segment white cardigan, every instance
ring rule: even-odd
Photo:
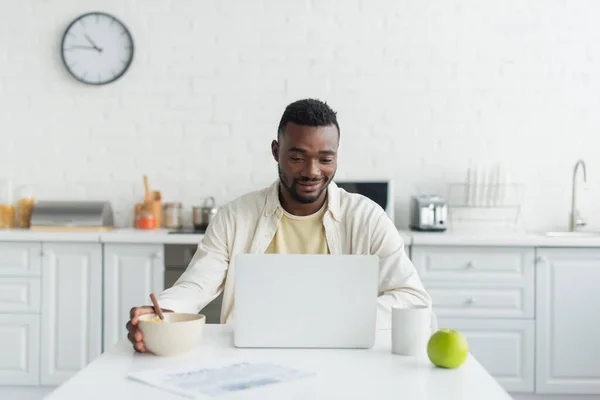
[[[172,287],[167,289],[158,296],[161,306],[172,311],[197,313],[224,291],[220,323],[232,322],[234,295],[235,255],[242,253],[263,253],[277,230],[283,209],[279,201],[277,180],[269,187],[241,196],[222,207],[211,222],[194,256],[186,270]],[[379,205],[362,195],[347,192],[331,182],[327,190],[328,201],[323,220],[327,241],[331,254],[373,254],[379,256],[380,266],[377,329],[391,329],[391,306],[397,304],[418,304],[431,306],[431,297],[424,288],[415,268],[406,253],[403,241],[393,222]]]

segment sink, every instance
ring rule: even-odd
[[[568,232],[570,231],[557,231],[555,232],[547,232],[546,231],[545,236],[552,237],[591,237],[600,236],[600,232],[582,231]]]

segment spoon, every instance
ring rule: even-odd
[[[157,299],[154,293],[150,293],[150,298],[153,304],[155,312],[158,316],[160,318],[161,322],[164,320],[164,316],[160,307],[159,306]]]

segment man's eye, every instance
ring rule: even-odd
[[[322,159],[321,162],[324,163],[329,163],[333,162],[333,159]]]
[[[296,161],[302,161],[302,158],[296,157],[291,157],[291,160]]]

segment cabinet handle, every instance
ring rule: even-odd
[[[548,261],[547,257],[542,256],[538,256],[536,259],[536,263],[538,264],[543,263],[547,263]]]
[[[156,259],[161,257],[162,256],[162,252],[157,252],[153,254],[152,257],[152,258]]]
[[[472,269],[476,267],[476,261],[474,260],[472,260],[467,263],[467,267],[468,269]]]
[[[466,304],[471,305],[475,304],[475,298],[473,297],[471,297],[466,300]]]
[[[39,250],[41,251],[39,253],[40,257],[44,257],[45,254],[43,250]]]

